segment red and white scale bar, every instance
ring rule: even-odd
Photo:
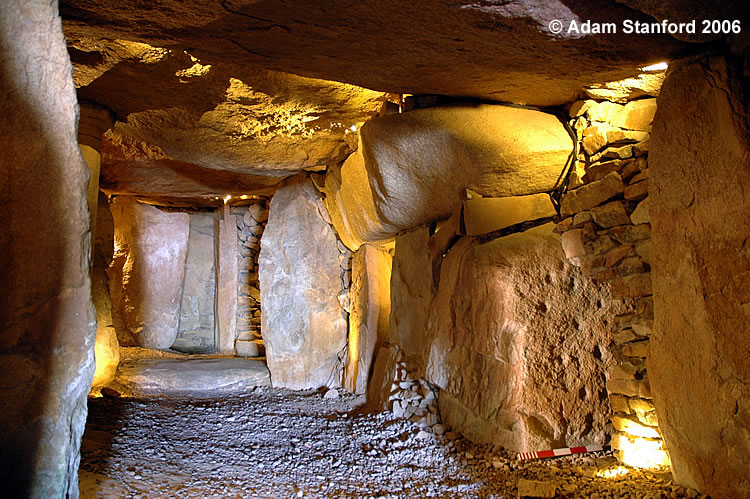
[[[520,453],[517,455],[519,460],[537,459],[542,458],[556,457],[574,454],[608,450],[610,446],[592,445],[587,446],[583,446],[562,448],[532,452]]]

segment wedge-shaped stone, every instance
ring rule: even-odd
[[[467,235],[479,235],[488,233],[527,221],[535,220],[555,216],[556,212],[548,194],[536,194],[536,195],[495,198],[481,198],[465,200],[463,204],[463,218]]]
[[[611,172],[600,180],[585,185],[567,193],[564,198],[562,203],[561,212],[562,216],[568,216],[578,212],[588,210],[622,193],[624,189],[622,179],[617,172]]]

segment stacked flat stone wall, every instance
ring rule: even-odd
[[[613,413],[611,420],[614,428],[612,444],[622,462],[633,465],[654,466],[668,465],[669,461],[658,425],[646,364],[654,316],[651,280],[651,228],[649,216],[649,179],[648,158],[651,124],[656,108],[656,98],[645,98],[622,104],[605,101],[588,100],[575,102],[570,109],[570,123],[576,130],[580,146],[577,171],[573,172],[569,189],[562,202],[561,214],[564,218],[556,228],[562,235],[562,244],[567,258],[600,284],[610,284],[612,297],[627,307],[627,311],[615,317],[611,325],[615,360],[607,375],[607,389]]]
[[[268,219],[268,199],[259,199],[246,206],[240,206],[232,207],[230,211],[236,218],[238,251],[238,262],[237,293],[238,297],[237,318],[237,338],[235,344],[237,355],[250,357],[261,356],[265,354],[261,332],[261,312],[260,289],[258,278],[258,257],[260,250],[260,239],[265,229],[265,225]]]

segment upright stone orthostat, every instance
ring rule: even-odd
[[[480,244],[474,238],[463,238],[452,248],[443,261],[438,291],[431,305],[425,344],[429,354],[425,378],[440,387],[440,412],[444,421],[475,441],[491,442],[518,451],[524,451],[571,445],[601,444],[606,443],[610,409],[602,384],[607,367],[613,362],[607,319],[619,311],[616,304],[607,304],[609,293],[581,275],[581,271],[566,262],[551,223],[540,227]]]
[[[649,210],[652,226],[652,275],[654,295],[654,326],[647,363],[660,426],[670,454],[675,481],[715,497],[750,497],[750,361],[750,251],[747,244],[750,233],[750,138],[748,134],[748,111],[741,94],[742,68],[731,65],[722,57],[703,57],[672,63],[661,92],[654,122],[650,157],[652,189]]]
[[[124,330],[124,334],[118,332],[118,336],[129,334],[134,337],[138,345],[149,348],[164,349],[171,347],[177,337],[189,233],[189,217],[187,213],[170,213],[149,205],[138,203],[133,197],[117,197],[112,202],[111,209],[114,221],[115,239],[115,254],[109,270],[112,296],[113,320],[117,329]]]
[[[363,245],[354,255],[352,261],[352,279],[350,291],[351,305],[349,320],[348,355],[344,387],[352,393],[362,394],[366,392],[375,353],[379,347],[387,341],[387,337],[391,305],[390,298],[390,285],[392,258],[388,251],[371,245]]]
[[[88,168],[81,155],[76,138],[77,104],[71,69],[56,2],[32,0],[10,0],[0,2],[0,132],[3,158],[0,164],[0,202],[2,206],[0,240],[0,417],[0,473],[4,495],[11,497],[78,497],[79,448],[87,413],[86,399],[94,371],[95,316],[91,298],[89,215],[87,209]]]
[[[344,311],[339,304],[337,296],[342,287],[336,237],[331,227],[320,215],[316,199],[319,195],[312,183],[303,175],[298,175],[284,182],[271,200],[268,222],[262,238],[259,262],[259,274],[262,308],[262,332],[273,386],[295,389],[315,388],[322,386],[340,386],[343,366],[343,353],[347,337],[347,323]]]

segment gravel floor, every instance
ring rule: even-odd
[[[395,420],[390,413],[366,414],[356,409],[362,398],[347,396],[327,400],[320,391],[294,392],[280,389],[258,388],[245,395],[224,398],[110,399],[89,399],[89,417],[82,447],[80,479],[82,497],[486,497],[517,497],[519,484],[525,490],[531,480],[546,482],[541,487],[554,487],[556,497],[695,497],[694,491],[672,485],[670,473],[653,474],[615,466],[614,459],[604,453],[583,456],[520,462],[500,448],[472,444],[449,431],[436,436],[444,427],[422,428],[406,420]]]

